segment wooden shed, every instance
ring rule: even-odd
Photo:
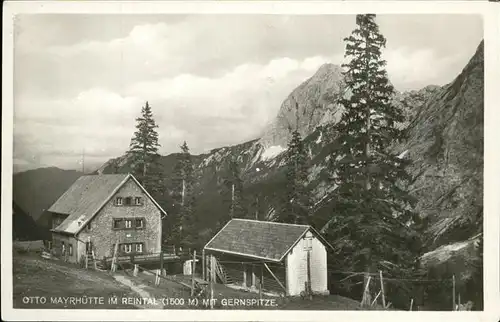
[[[291,296],[296,296],[310,292],[314,294],[329,294],[327,276],[327,247],[332,247],[314,228],[308,225],[301,225],[243,219],[232,219],[204,246],[204,253],[211,258],[215,258],[216,263],[208,265],[207,272],[213,267],[212,271],[219,281],[249,289],[259,289]]]

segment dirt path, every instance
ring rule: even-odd
[[[114,275],[113,278],[120,283],[126,286],[131,288],[134,292],[138,294],[141,299],[152,299],[154,298],[150,293],[145,290],[144,289],[145,285],[138,285],[136,284],[131,280],[125,276],[121,275]],[[138,307],[142,309],[163,309],[163,305],[160,303],[156,304],[158,305],[150,304],[134,304]]]

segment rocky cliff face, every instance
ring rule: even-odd
[[[484,95],[484,64],[483,43],[481,43],[474,56],[460,74],[453,82],[434,92],[430,98],[417,112],[408,128],[409,138],[405,148],[408,152],[407,157],[413,161],[411,169],[414,179],[411,189],[414,195],[418,199],[417,210],[423,217],[429,217],[431,225],[429,231],[430,242],[440,244],[462,240],[477,232],[482,222],[483,201],[483,155],[484,133],[483,129]],[[478,225],[471,224],[478,221]]]

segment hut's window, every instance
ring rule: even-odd
[[[137,218],[136,221],[136,228],[141,229],[144,227],[144,219],[142,218]]]
[[[115,229],[119,229],[123,228],[124,223],[123,225],[124,220],[122,219],[113,219],[113,228]]]
[[[73,254],[73,245],[71,244],[69,244],[68,247],[69,256],[72,256]]]
[[[116,200],[116,205],[121,206],[123,203],[123,198],[119,197],[117,197]]]
[[[123,247],[125,253],[130,253],[132,250],[132,245],[130,244],[124,244]]]
[[[142,205],[142,198],[140,197],[135,197],[135,205]]]
[[[130,229],[135,228],[132,224],[137,225],[137,221],[132,219],[117,218],[113,218],[113,229]]]
[[[130,197],[126,197],[125,200],[125,205],[128,206],[132,205],[132,198]]]
[[[141,243],[137,243],[136,246],[136,252],[138,253],[142,253],[143,251],[143,244]]]

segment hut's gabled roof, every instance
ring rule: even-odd
[[[69,216],[57,227],[52,231],[72,234],[77,234],[97,213],[113,196],[128,180],[133,180],[153,202],[163,214],[167,214],[147,192],[137,180],[130,174],[102,174],[98,175],[91,175],[83,176],[76,180],[70,188],[50,207],[48,211],[54,213],[65,214]]]
[[[225,253],[269,261],[280,262],[303,236],[309,231],[320,238],[322,242],[331,247],[311,226],[303,225],[281,223],[243,219],[232,219],[203,247],[207,250]]]

